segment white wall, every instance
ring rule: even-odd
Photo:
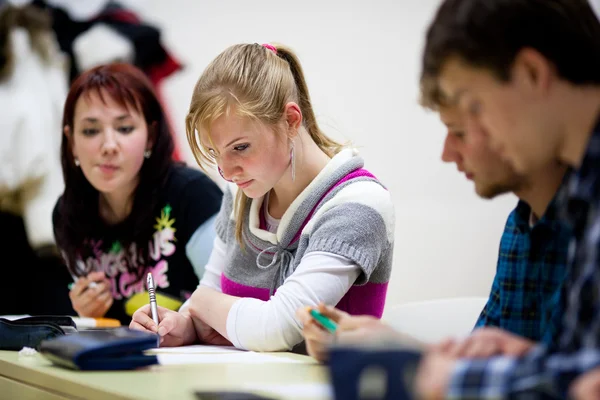
[[[498,245],[506,217],[516,202],[512,195],[489,201],[478,200],[471,184],[451,166],[443,164],[439,158],[445,131],[435,115],[424,111],[417,104],[420,58],[425,30],[439,0],[364,0],[304,0],[300,2],[232,0],[223,1],[173,0],[129,0],[146,19],[162,27],[165,43],[187,68],[165,82],[164,91],[189,162],[194,163],[185,138],[184,122],[193,86],[207,63],[229,45],[240,42],[278,42],[287,44],[297,51],[303,64],[317,115],[324,130],[338,139],[351,140],[361,149],[367,167],[387,185],[393,196],[397,215],[394,270],[387,305],[434,298],[467,295],[487,295],[495,269]]]

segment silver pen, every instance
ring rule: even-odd
[[[149,299],[151,311],[152,319],[158,327],[159,321],[157,307],[156,297],[155,292],[155,287],[153,277],[151,273],[148,273],[147,278],[147,288],[149,295]]]

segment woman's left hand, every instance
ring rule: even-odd
[[[232,343],[214,329],[204,322],[199,318],[190,310],[190,315],[192,316],[192,320],[197,336],[201,343],[205,344],[214,345],[232,346]]]
[[[202,307],[209,307],[210,302],[207,302],[207,298],[215,291],[204,286],[200,286],[194,291],[187,307],[187,312],[191,315],[198,338],[201,343],[215,345],[232,345],[232,343],[204,320],[203,317],[202,311],[207,311]]]

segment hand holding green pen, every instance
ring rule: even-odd
[[[410,336],[397,331],[377,317],[369,315],[351,315],[346,312],[331,306],[321,304],[317,307],[301,307],[297,312],[297,317],[303,325],[303,333],[308,354],[318,360],[323,362],[329,358],[329,349],[333,342],[351,344],[385,340],[393,341],[412,348],[423,348],[425,344]]]
[[[337,324],[333,321],[319,312],[318,310],[311,307],[307,307],[307,309],[310,314],[313,318],[315,320],[322,326],[331,333],[334,334],[337,328]]]

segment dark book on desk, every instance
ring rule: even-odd
[[[39,350],[41,354],[55,364],[71,369],[84,370],[127,370],[157,364],[157,357],[153,355],[145,355],[144,351],[158,346],[158,336],[152,333],[137,331],[126,328],[118,328],[110,330],[101,330],[83,331],[76,334],[60,337],[42,342]]]
[[[73,320],[67,316],[30,316],[16,319],[0,318],[0,350],[20,350],[24,347],[37,348],[43,340],[45,340],[77,332],[76,326]]]

